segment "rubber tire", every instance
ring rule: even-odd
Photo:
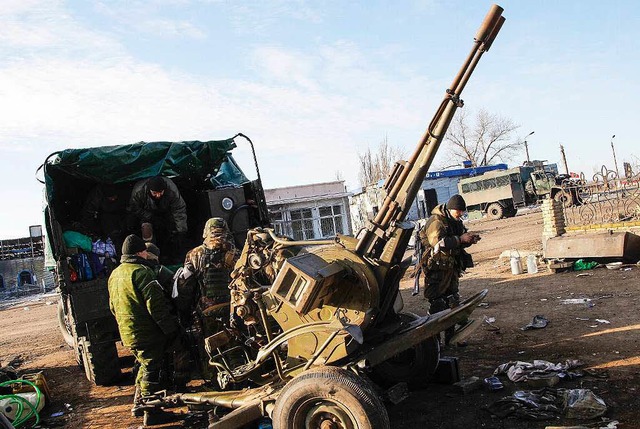
[[[504,214],[504,208],[498,203],[491,203],[487,208],[487,216],[488,218],[493,220],[497,220],[502,218]]]
[[[410,388],[414,389],[423,388],[430,382],[437,369],[440,357],[440,344],[437,337],[434,336],[411,348],[372,368],[370,376],[373,381],[384,388],[388,388],[400,382],[406,382]],[[419,316],[409,313],[400,313],[401,318],[410,321],[414,320]]]
[[[58,301],[57,310],[58,324],[65,343],[71,347],[74,347],[74,338],[69,326],[67,325],[65,316],[64,311],[64,306],[62,298]]]
[[[349,420],[347,428],[358,429],[390,429],[390,424],[386,408],[369,383],[364,379],[349,371],[336,367],[319,367],[304,372],[289,382],[282,390],[276,401],[272,416],[273,425],[274,429],[302,429],[307,427],[307,421],[313,414],[306,414],[324,403],[334,407]],[[316,422],[311,427],[315,429],[321,426]]]
[[[572,194],[564,191],[560,191],[554,195],[554,200],[562,203],[564,207],[569,207],[574,205],[574,198]]]
[[[85,337],[80,337],[79,340],[83,361],[83,365],[87,379],[100,386],[112,385],[118,381],[121,377],[121,372],[116,344],[113,342],[98,344],[93,344]]]

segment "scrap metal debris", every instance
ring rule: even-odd
[[[512,416],[530,420],[547,420],[562,416],[579,419],[593,419],[603,415],[607,410],[607,406],[603,400],[588,389],[556,389],[544,388],[539,390],[527,391],[516,391],[513,395],[505,397],[490,405],[487,409],[491,414],[501,418]]]
[[[535,315],[530,323],[520,329],[524,331],[534,329],[541,329],[545,328],[548,324],[549,322],[547,318],[545,316],[541,315]]]

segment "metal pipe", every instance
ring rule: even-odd
[[[269,322],[268,322],[266,309],[261,297],[257,297],[259,298],[255,300],[258,306],[259,310],[263,323],[268,342],[272,342],[272,335]],[[277,373],[281,380],[285,379],[282,369],[282,362],[278,353],[274,350],[273,355]]]

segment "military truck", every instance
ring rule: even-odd
[[[177,186],[186,204],[188,220],[187,246],[193,247],[201,243],[203,227],[207,219],[214,216],[226,219],[231,229],[237,246],[242,248],[249,228],[268,225],[268,214],[253,144],[246,136],[239,134],[232,138],[218,141],[144,142],[127,145],[63,150],[49,155],[42,166],[45,188],[44,209],[46,232],[47,266],[54,271],[57,290],[60,294],[58,318],[63,338],[74,350],[78,364],[84,367],[87,378],[100,386],[114,383],[121,374],[116,346],[119,336],[116,321],[110,311],[108,301],[107,276],[103,274],[83,278],[73,273],[72,262],[74,255],[84,252],[65,241],[64,233],[77,225],[85,198],[93,187],[99,184],[115,186],[125,194],[130,193],[135,181],[158,175],[170,177]],[[251,145],[258,179],[249,181],[230,153],[244,137]]]
[[[479,176],[462,179],[458,184],[459,193],[465,198],[468,210],[478,210],[484,213],[491,219],[498,219],[515,216],[518,208],[534,204],[545,198],[553,198],[568,205],[574,204],[575,196],[561,187],[562,178],[550,172],[530,166],[522,166],[506,170],[493,171],[485,173]]]

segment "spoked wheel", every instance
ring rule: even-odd
[[[276,402],[272,417],[275,429],[389,429],[390,425],[386,410],[381,400],[367,381],[353,373],[338,367],[320,367],[305,372],[288,383],[283,389]]]

